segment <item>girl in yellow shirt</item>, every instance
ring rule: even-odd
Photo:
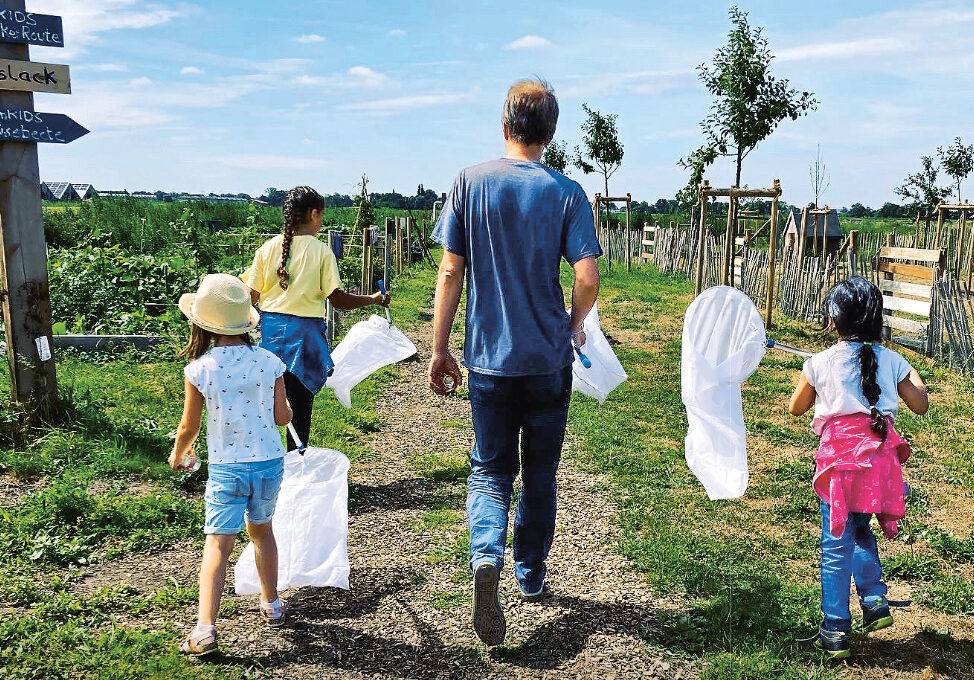
[[[251,289],[253,300],[261,309],[261,346],[277,355],[284,363],[287,369],[284,375],[286,394],[293,411],[293,425],[303,443],[308,444],[314,396],[324,385],[334,366],[327,343],[325,313],[327,300],[339,309],[350,310],[375,304],[388,307],[389,295],[353,295],[342,290],[337,260],[331,249],[316,236],[322,227],[324,198],[308,185],[291,189],[283,203],[284,232],[267,241],[256,252],[252,266],[240,276]],[[295,450],[296,444],[288,433],[288,449]]]

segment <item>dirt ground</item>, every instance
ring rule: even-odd
[[[559,474],[559,511],[557,532],[549,563],[549,582],[557,596],[546,604],[521,603],[510,567],[501,576],[508,630],[506,644],[489,652],[477,639],[470,624],[471,582],[463,561],[465,478],[418,474],[411,461],[428,453],[461,452],[472,442],[468,401],[435,397],[424,383],[429,338],[417,338],[421,363],[407,364],[376,406],[386,425],[367,442],[375,455],[352,467],[349,539],[351,590],[304,588],[287,594],[294,612],[289,626],[269,632],[258,619],[256,598],[226,598],[240,603],[237,612],[219,623],[222,653],[200,663],[241,665],[265,677],[316,678],[694,678],[697,666],[657,645],[659,629],[657,613],[668,605],[653,598],[638,575],[628,572],[625,559],[612,549],[618,530],[613,520],[615,506],[602,479],[583,472],[567,454]],[[93,566],[76,587],[87,593],[107,585],[128,585],[144,593],[165,587],[170,577],[186,584],[199,567],[199,550],[190,542],[153,554],[143,554]],[[174,615],[138,618],[122,623],[153,628],[168,624],[187,629],[195,620],[195,606]],[[443,507],[452,522],[430,526],[423,516]]]

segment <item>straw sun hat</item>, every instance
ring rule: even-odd
[[[256,329],[260,318],[258,313],[251,303],[251,293],[249,287],[236,277],[226,274],[209,274],[203,278],[197,293],[181,295],[178,305],[180,310],[193,323],[205,330],[224,335],[241,335]]]

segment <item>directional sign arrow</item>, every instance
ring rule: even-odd
[[[0,9],[0,42],[28,44],[52,47],[64,47],[61,17],[57,16],[38,14],[10,9]]]
[[[6,141],[67,144],[87,134],[88,130],[66,115],[37,112],[22,109],[0,108],[0,142]]]
[[[69,67],[65,65],[50,64],[16,60],[0,59],[0,90],[8,90],[67,94],[71,92]]]

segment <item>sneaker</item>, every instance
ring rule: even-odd
[[[832,659],[847,659],[851,656],[850,633],[845,631],[829,631],[820,626],[816,634],[810,638],[799,640],[801,646],[814,648],[824,652],[829,655]]]
[[[277,628],[283,626],[286,621],[288,605],[286,601],[278,599],[276,607],[273,603],[260,602],[260,610],[267,624],[271,628]]]
[[[191,656],[203,656],[218,651],[218,646],[217,633],[215,627],[210,630],[201,630],[197,627],[194,627],[182,642],[179,647],[179,651],[184,654]]]
[[[894,622],[888,604],[885,599],[881,599],[874,603],[862,602],[863,620],[863,633],[869,633],[874,632],[892,626]]]
[[[553,597],[553,593],[546,582],[538,592],[531,594],[524,593],[522,589],[520,593],[520,597],[522,601],[532,603],[539,603],[550,599]]]
[[[490,563],[481,563],[475,569],[473,578],[474,582],[474,588],[472,614],[474,630],[482,642],[488,646],[495,646],[503,643],[506,636],[506,623],[504,613],[499,601],[499,581],[500,575],[497,567]]]

